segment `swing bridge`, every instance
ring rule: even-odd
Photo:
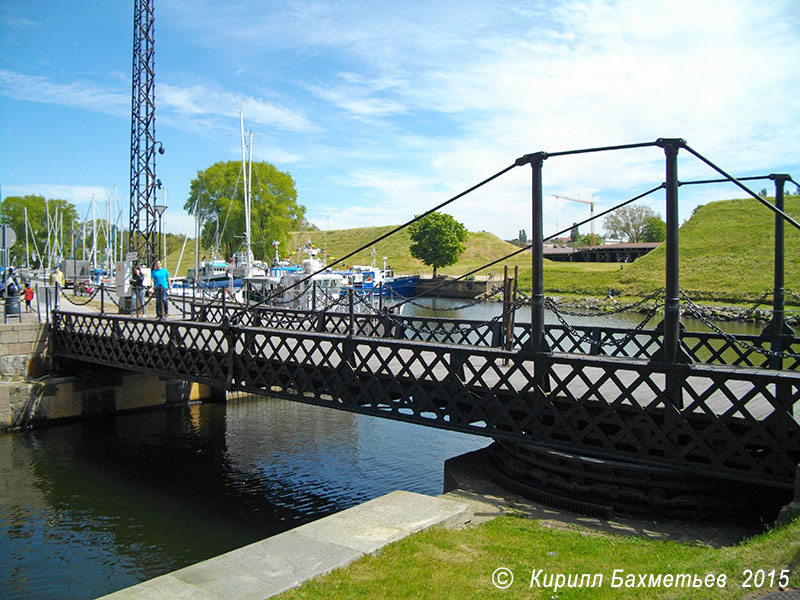
[[[800,340],[785,321],[784,222],[800,230],[800,225],[783,211],[785,175],[762,176],[775,182],[774,205],[754,194],[738,181],[678,139],[661,139],[647,143],[525,155],[502,171],[420,216],[433,212],[515,168],[531,167],[532,240],[529,248],[533,271],[531,296],[517,293],[513,278],[504,280],[502,314],[490,320],[404,315],[393,307],[357,311],[360,297],[350,294],[335,308],[300,310],[271,305],[270,299],[245,305],[229,302],[184,302],[182,320],[158,320],[57,309],[52,313],[52,352],[60,362],[77,361],[208,384],[219,391],[242,391],[493,438],[487,453],[487,467],[498,482],[530,497],[585,513],[608,517],[614,510],[634,514],[736,516],[772,515],[790,500],[800,457]],[[641,302],[623,308],[646,310],[646,318],[635,328],[569,325],[569,316],[544,295],[542,209],[542,176],[544,161],[579,153],[660,148],[665,155],[665,182],[615,208],[663,190],[666,206],[666,275],[664,287]],[[761,335],[727,334],[682,291],[679,284],[678,189],[684,184],[732,181],[775,214],[775,262],[772,320]],[[685,151],[721,174],[719,179],[680,183],[677,172],[678,151]],[[697,316],[709,326],[707,333],[684,330],[681,313]],[[554,310],[559,323],[545,325],[544,312]],[[393,233],[397,229],[344,257],[342,261]],[[516,318],[520,311],[530,312],[530,320]]]

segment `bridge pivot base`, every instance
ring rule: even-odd
[[[557,451],[538,446],[496,441],[488,448],[488,473],[497,483],[513,492],[544,504],[591,516],[608,519],[615,515],[684,519],[740,523],[752,521],[773,522],[782,506],[791,500],[792,490],[696,474],[675,468],[655,466],[648,464],[604,459]]]

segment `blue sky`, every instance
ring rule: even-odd
[[[216,161],[241,159],[238,111],[243,110],[246,128],[254,132],[254,159],[269,161],[293,176],[308,218],[322,228],[399,224],[498,171],[526,153],[648,141],[661,137],[683,137],[695,149],[736,176],[781,172],[800,175],[800,10],[796,1],[674,0],[667,2],[594,0],[514,2],[473,1],[413,2],[156,0],[156,134],[168,151],[158,158],[157,174],[167,191],[167,230],[186,233],[192,220],[183,210],[192,177]],[[126,203],[129,190],[130,92],[133,1],[5,0],[0,7],[0,184],[3,196],[31,193],[70,200],[84,214],[93,195],[104,203],[115,187]],[[553,194],[593,199],[601,210],[662,182],[665,162],[659,148],[576,158],[552,158],[544,163],[545,235],[588,216],[588,206],[552,198]],[[445,210],[469,227],[512,239],[522,227],[530,233],[530,170],[521,167]],[[684,219],[698,203],[744,195],[730,185],[681,187],[681,214]],[[682,151],[678,168],[682,180],[713,176],[709,169]],[[663,194],[647,202],[663,215]]]

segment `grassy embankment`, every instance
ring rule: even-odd
[[[597,533],[586,530],[550,528],[536,521],[519,517],[502,517],[473,528],[457,531],[432,528],[385,547],[378,555],[362,558],[349,566],[308,582],[279,596],[281,600],[307,599],[440,598],[557,598],[564,600],[571,598],[613,599],[620,598],[740,598],[755,590],[743,587],[745,569],[774,571],[774,587],[781,571],[786,569],[790,585],[800,586],[800,520],[730,547],[712,548],[698,545]],[[611,588],[612,571],[622,569],[625,574],[650,575],[681,574],[726,576],[725,588]],[[591,589],[542,589],[538,586],[530,587],[532,569],[542,569],[545,574],[603,574],[602,586]],[[514,575],[513,584],[506,590],[495,589],[491,574],[499,567],[507,567]]]
[[[681,228],[681,286],[694,300],[727,302],[752,302],[773,286],[773,213],[751,198],[714,202],[700,207]],[[604,297],[613,286],[625,297],[642,297],[664,285],[665,250],[662,246],[634,263],[624,265],[604,263],[573,263],[545,260],[544,282],[547,294]],[[291,235],[290,247],[297,248],[309,240],[317,247],[327,247],[330,258],[339,258],[391,230],[394,225],[321,232],[298,232]],[[487,232],[469,232],[467,249],[456,264],[439,270],[443,274],[458,276],[515,251],[516,247]],[[397,274],[430,274],[432,269],[410,255],[408,231],[403,230],[374,245],[377,265],[381,265],[384,255]],[[800,294],[800,232],[786,225],[786,258],[785,273],[786,287]],[[477,274],[501,276],[504,264],[520,267],[520,285],[523,290],[531,290],[530,253],[522,253],[500,264],[480,270]],[[786,212],[800,219],[800,196],[786,198]],[[188,243],[179,274],[183,274],[194,263],[193,244]],[[346,264],[371,264],[372,257],[368,249],[347,260]],[[168,257],[168,266],[176,267],[178,252]],[[799,304],[787,294],[787,304]]]

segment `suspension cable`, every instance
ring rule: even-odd
[[[543,241],[548,241],[570,231],[575,226],[579,227],[611,212],[643,198],[666,186],[663,183],[634,197],[570,227],[557,232],[543,239]],[[430,289],[425,293],[429,294],[446,286],[454,282],[459,281],[478,272],[528,250],[532,249],[532,243],[525,246],[509,254],[470,271],[456,278],[444,282]],[[394,309],[420,297],[418,294],[397,304],[392,307]]]
[[[278,295],[295,287],[330,268],[344,262],[349,258],[362,251],[429,215],[487,184],[518,166],[515,162],[500,171],[423,213],[383,234],[330,264],[285,288],[260,301],[256,304],[251,306],[251,308],[264,304]]]
[[[719,167],[694,150],[689,145],[683,144],[685,149],[701,161],[719,173],[765,206],[777,214],[781,215],[783,219],[793,225],[796,229],[800,230],[800,224],[786,213],[771,204],[743,184],[737,179],[730,175]]]

